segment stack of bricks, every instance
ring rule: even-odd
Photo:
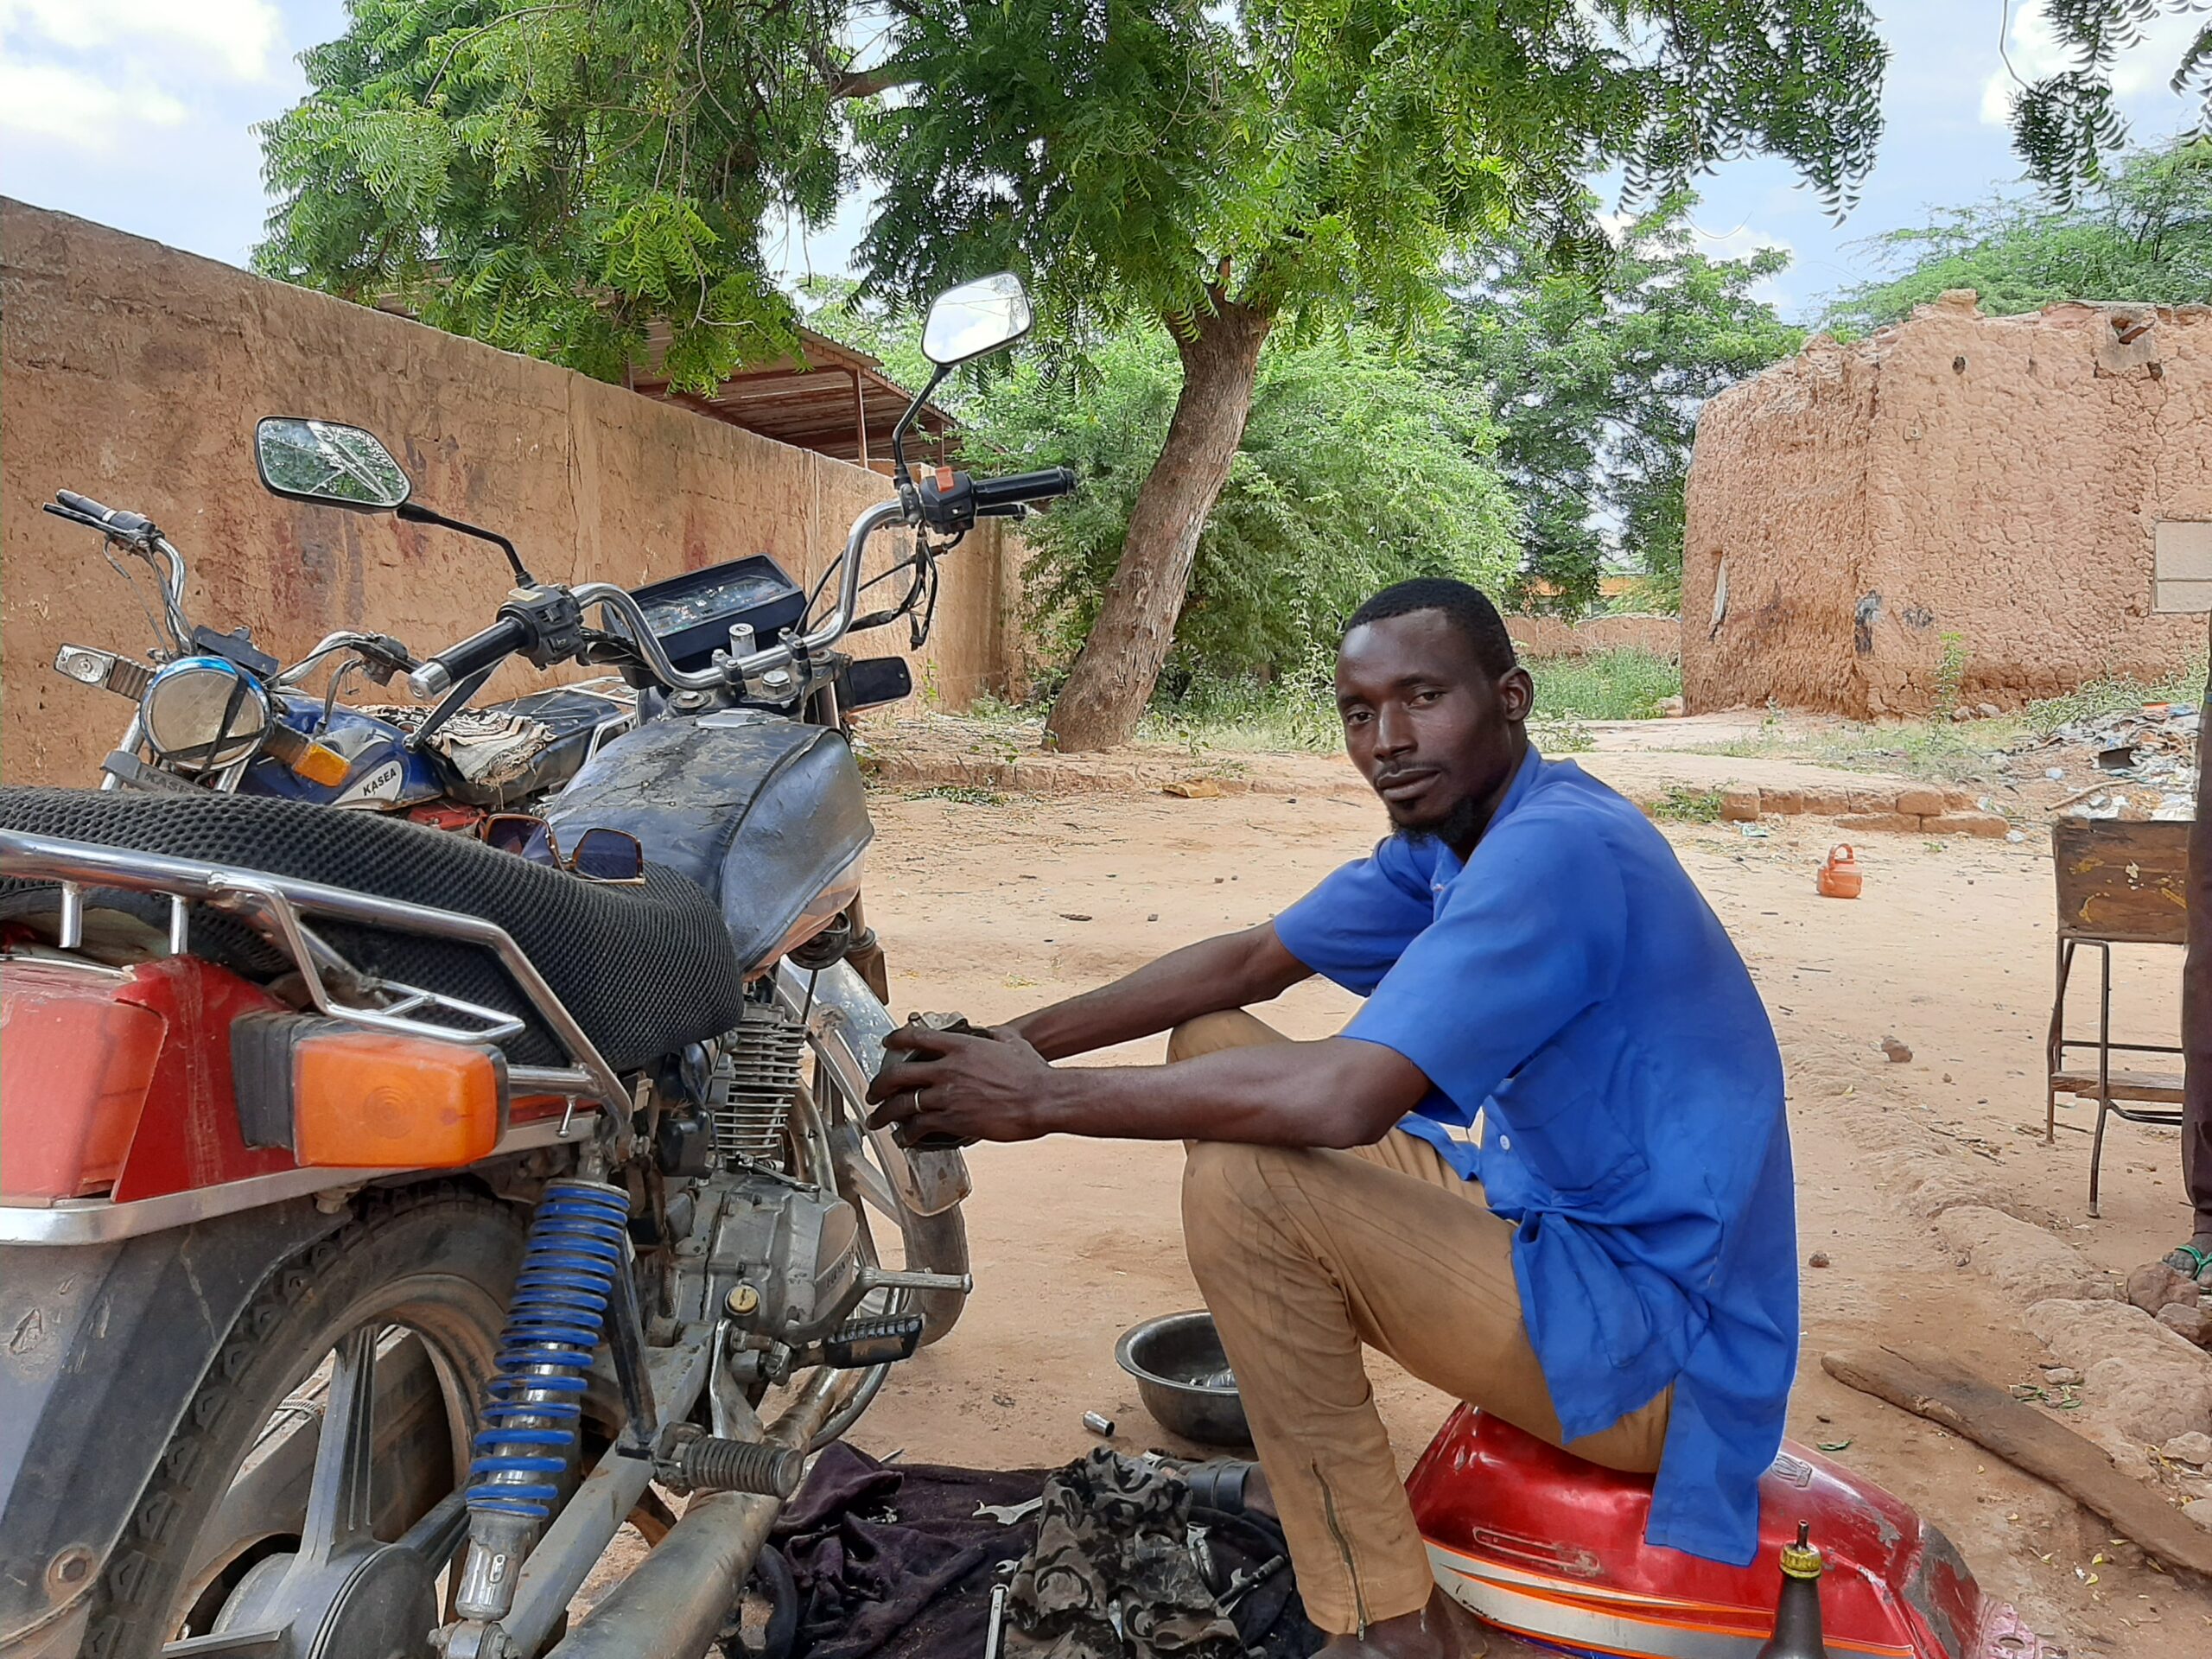
[[[1720,818],[1731,822],[1753,822],[1767,815],[1811,815],[1832,817],[1839,830],[1854,832],[1905,832],[1936,836],[1965,836],[2001,838],[2013,827],[2002,814],[1984,810],[1972,792],[1916,785],[1901,789],[1774,789],[1727,788],[1722,791]]]

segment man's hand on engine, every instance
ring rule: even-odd
[[[895,1127],[903,1143],[913,1147],[957,1144],[973,1141],[1016,1141],[1033,1138],[1045,1132],[1037,1108],[1056,1075],[1034,1048],[1008,1027],[994,1028],[988,1035],[969,1035],[910,1023],[886,1036],[886,1063],[869,1089],[868,1100],[876,1106],[868,1127]]]

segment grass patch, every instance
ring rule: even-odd
[[[937,800],[967,805],[995,807],[1005,804],[1006,798],[1001,793],[981,786],[948,784],[920,788],[906,792],[903,798],[911,801]]]
[[[1717,789],[1699,790],[1683,785],[1670,787],[1652,807],[1653,817],[1662,823],[1710,823],[1719,821],[1722,807],[1722,791]]]
[[[1657,718],[1665,702],[1682,692],[1680,664],[1645,651],[1623,648],[1577,656],[1532,660],[1527,664],[1535,682],[1535,714],[1548,720],[1601,721]]]
[[[2195,707],[2203,700],[2207,678],[2207,658],[2200,657],[2176,674],[2148,683],[2126,677],[2108,677],[2088,683],[2063,696],[2037,702],[2028,705],[2022,716],[2026,728],[2040,737],[2050,735],[2062,727],[2101,718],[2108,715],[2139,709],[2145,702],[2171,702]]]

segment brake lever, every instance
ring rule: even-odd
[[[105,536],[111,534],[110,527],[102,521],[90,515],[79,512],[54,502],[45,502],[41,504],[42,511],[69,522],[99,531]]]

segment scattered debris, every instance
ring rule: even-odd
[[[1173,781],[1163,785],[1162,792],[1174,798],[1188,799],[1211,799],[1222,798],[1224,792],[1218,782],[1211,779],[1196,779]]]
[[[1082,1421],[1084,1427],[1096,1435],[1109,1439],[1114,1434],[1116,1427],[1114,1421],[1096,1411],[1087,1411],[1083,1414]]]
[[[1063,919],[1079,923],[1090,921],[1095,918],[1091,914],[1077,912],[1058,912]]]
[[[2082,1371],[2069,1366],[2043,1367],[2046,1383],[2061,1388],[2078,1386],[2084,1381]]]
[[[1885,1035],[1879,1045],[1890,1064],[1901,1064],[1910,1062],[1913,1057],[1913,1052],[1910,1047],[1892,1035]]]
[[[1808,1258],[1808,1266],[1816,1269],[1827,1268],[1831,1264],[1831,1259],[1826,1251],[1815,1251]]]
[[[2055,804],[2051,810],[2069,816],[2103,819],[2186,821],[2193,817],[2196,778],[2197,710],[2185,706],[2156,703],[2062,726],[2045,736],[2027,738],[2012,753],[2044,756],[2043,778],[2050,782],[2064,782],[2070,774],[2068,766],[2050,763],[2073,751],[2075,768],[2085,768],[2101,781]]]

